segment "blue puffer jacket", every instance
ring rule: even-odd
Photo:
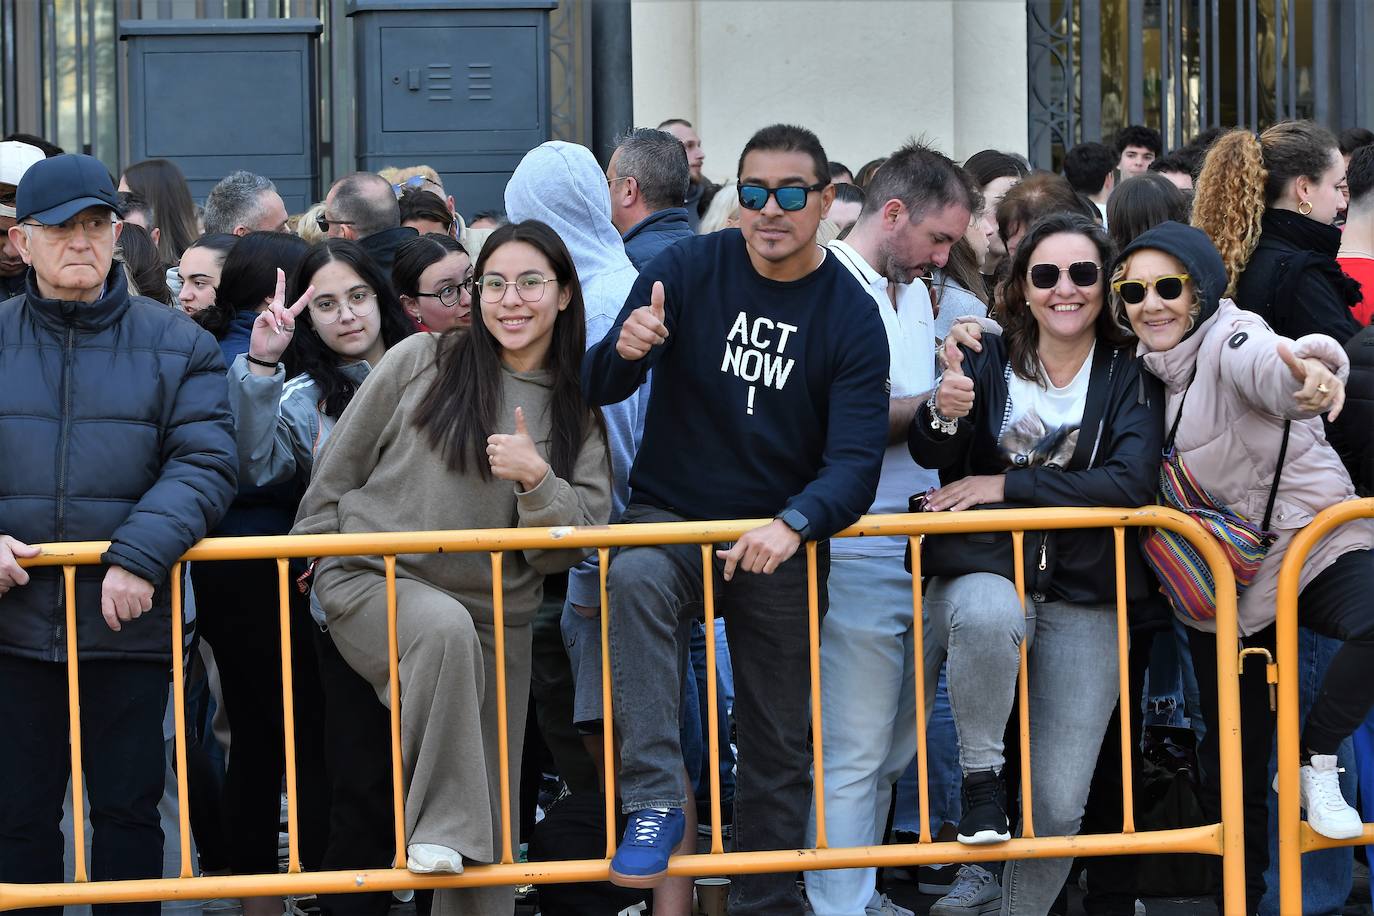
[[[622,237],[626,253],[637,270],[644,270],[650,261],[667,248],[686,238],[696,235],[688,218],[688,210],[678,207],[656,211],[629,229]]]
[[[40,298],[30,272],[26,294],[0,304],[0,531],[26,543],[109,540],[113,543],[102,559],[156,584],[152,610],[113,633],[102,619],[100,604],[104,567],[77,568],[77,639],[82,659],[170,659],[170,612],[169,571],[174,562],[220,520],[236,492],[237,460],[224,364],[215,339],[182,313],[148,299],[129,295],[122,267],[114,265],[103,296],[93,304]],[[39,660],[62,661],[67,657],[61,568],[32,569],[30,582],[0,597],[0,653]]]

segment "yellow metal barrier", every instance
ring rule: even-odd
[[[416,875],[406,871],[396,624],[395,556],[442,552],[489,552],[491,559],[495,630],[501,800],[504,812],[511,812],[501,566],[503,552],[547,548],[596,548],[600,557],[602,606],[607,608],[606,573],[614,547],[671,544],[701,544],[709,702],[715,704],[713,544],[734,540],[767,519],[575,528],[521,529],[205,539],[186,554],[182,562],[277,559],[282,646],[290,646],[288,558],[375,555],[384,557],[388,601],[389,683],[396,851],[392,869],[303,873],[299,862],[291,656],[282,651],[283,704],[288,798],[288,872],[279,874],[193,878],[190,847],[181,620],[180,563],[171,575],[173,685],[180,830],[180,877],[91,883],[85,864],[75,599],[75,567],[99,563],[106,542],[48,544],[24,566],[63,566],[66,600],[76,881],[69,884],[0,884],[0,910],[38,906],[606,880],[615,848],[614,767],[606,767],[606,858],[594,860],[528,863],[514,862],[509,817],[502,817],[499,862],[465,868],[463,875]],[[975,847],[933,842],[929,831],[922,614],[918,538],[927,533],[1012,532],[1018,593],[1024,601],[1023,532],[1111,527],[1116,545],[1119,690],[1127,698],[1127,642],[1124,558],[1126,528],[1161,527],[1185,535],[1214,572],[1219,598],[1217,620],[1220,762],[1223,773],[1240,771],[1235,588],[1230,565],[1216,543],[1189,517],[1164,507],[1137,509],[1050,509],[865,516],[838,537],[908,536],[913,548],[913,608],[920,834],[918,843],[831,849],[826,839],[819,655],[820,627],[815,543],[806,544],[817,844],[815,849],[724,853],[719,802],[719,730],[714,716],[707,717],[712,799],[710,853],[673,857],[668,873],[693,876],[1018,859],[1157,853],[1203,853],[1222,857],[1227,916],[1244,912],[1244,882],[1240,780],[1222,782],[1220,823],[1182,829],[1136,832],[1133,817],[1128,716],[1121,716],[1123,827],[1121,834],[1037,838],[1033,829],[1025,645],[1019,673],[1024,835],[1005,843]],[[612,717],[609,665],[602,666],[605,717]],[[603,658],[609,659],[608,614],[600,615]],[[611,730],[605,729],[606,760],[615,760]]]
[[[1280,913],[1300,913],[1302,908],[1301,853],[1332,847],[1374,842],[1374,824],[1366,824],[1362,836],[1349,840],[1333,840],[1315,833],[1300,817],[1299,772],[1300,711],[1297,674],[1298,630],[1297,606],[1301,571],[1312,549],[1334,529],[1353,520],[1374,517],[1374,498],[1343,502],[1325,510],[1294,537],[1287,550],[1278,580],[1276,633],[1277,665],[1279,673],[1277,731],[1278,809],[1278,838]]]

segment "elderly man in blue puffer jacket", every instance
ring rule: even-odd
[[[120,210],[106,167],[91,157],[65,154],[31,165],[18,185],[12,241],[29,267],[26,292],[0,304],[0,724],[7,745],[0,757],[0,882],[62,882],[62,806],[69,775],[64,588],[60,567],[21,569],[16,559],[35,556],[42,542],[110,540],[100,566],[77,569],[76,615],[83,764],[91,808],[93,880],[160,877],[163,839],[157,808],[165,777],[162,736],[171,649],[169,572],[176,560],[222,517],[235,493],[237,461],[223,360],[214,338],[181,313],[129,293],[122,266],[111,264]],[[157,914],[159,903],[116,906],[117,912]]]

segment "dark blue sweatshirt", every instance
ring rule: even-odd
[[[752,268],[741,232],[729,230],[686,240],[667,249],[644,269],[609,334],[585,355],[582,386],[590,403],[613,404],[635,392],[649,370],[654,373],[642,442],[630,475],[631,501],[669,509],[693,520],[770,517],[794,508],[808,519],[811,539],[825,539],[856,520],[873,502],[888,432],[888,346],[882,321],[869,295],[829,253],[820,267],[799,281],[777,282],[763,278]],[[664,282],[668,340],[639,361],[626,361],[615,352],[621,326],[635,308],[648,304],[655,280]]]

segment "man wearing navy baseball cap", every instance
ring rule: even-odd
[[[120,216],[115,188],[103,163],[84,155],[61,155],[32,163],[19,181],[9,239],[28,266],[24,293],[0,305],[0,556],[0,726],[12,746],[0,758],[0,882],[59,882],[63,880],[61,812],[69,774],[66,607],[60,567],[22,568],[47,542],[110,541],[99,567],[80,567],[76,575],[75,618],[84,767],[91,808],[93,880],[160,877],[163,839],[157,808],[164,784],[162,725],[167,701],[171,644],[169,575],[178,558],[220,520],[235,493],[237,460],[224,366],[216,340],[183,314],[129,292],[122,266],[112,263]],[[159,903],[128,905],[129,913],[157,914]]]

